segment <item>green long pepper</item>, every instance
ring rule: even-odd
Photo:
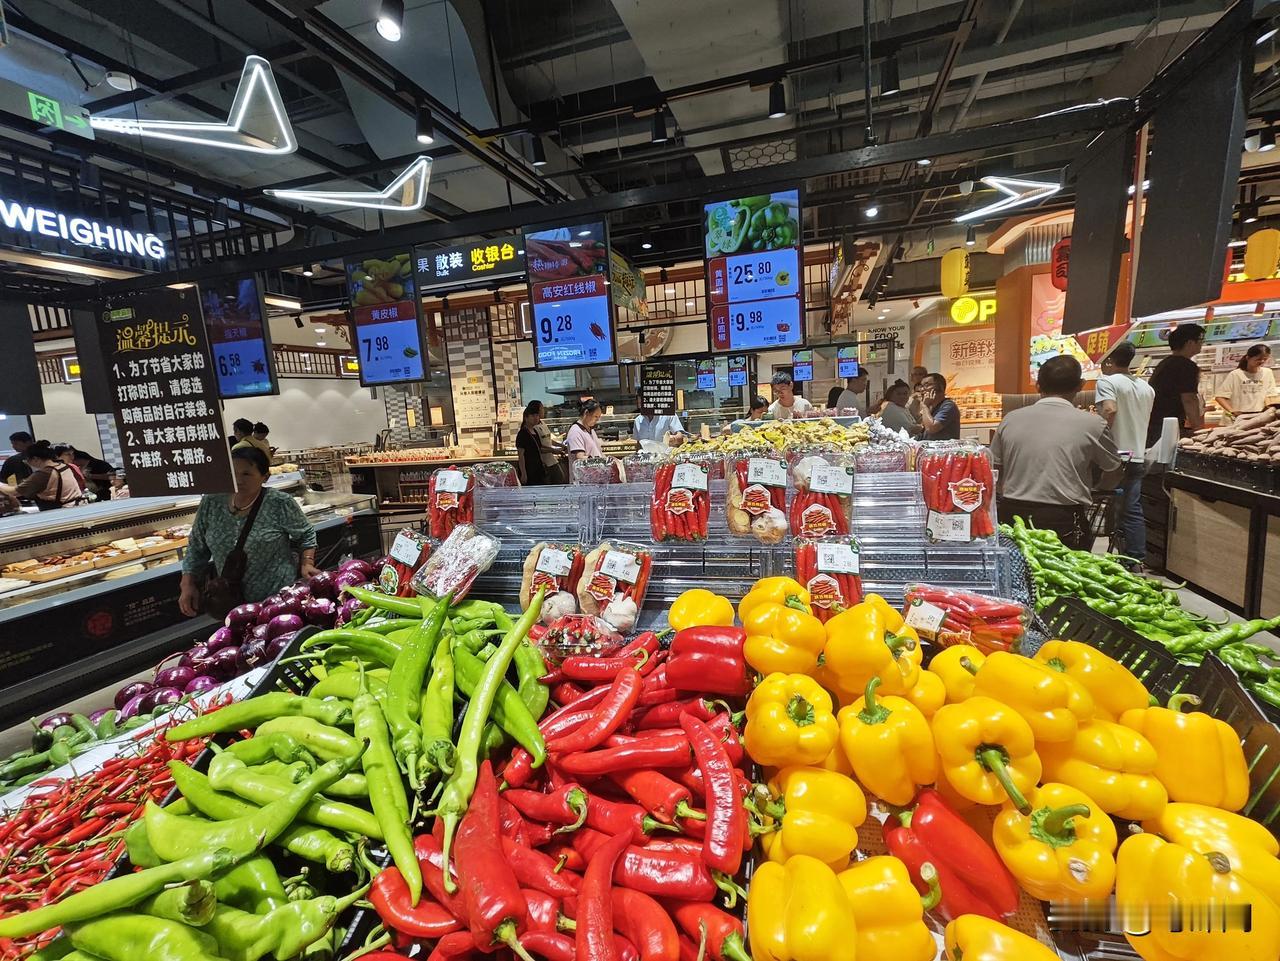
[[[348,651],[364,661],[379,663],[389,668],[393,665],[402,645],[391,636],[355,628],[344,627],[321,631],[304,641],[300,649],[304,654],[323,648],[326,654],[335,651]]]
[[[208,881],[196,880],[164,890],[139,904],[137,909],[141,913],[198,927],[205,925],[212,919],[217,903],[214,885]]]
[[[266,735],[282,734],[294,739],[309,752],[324,760],[358,758],[363,748],[360,740],[337,728],[306,717],[283,717],[270,720],[259,726],[254,739]],[[246,759],[247,764],[257,763]]]
[[[299,816],[302,821],[339,832],[381,840],[383,836],[378,819],[367,810],[353,805],[318,796],[311,799],[302,809]],[[285,780],[247,768],[235,772],[223,782],[213,782],[215,790],[228,791],[243,799],[258,805],[266,805],[287,795],[296,786]]]
[[[255,914],[263,914],[287,902],[288,896],[273,862],[265,855],[255,855],[218,876],[214,881],[215,893],[220,904],[233,906]]]
[[[504,677],[499,679],[493,699],[492,720],[533,756],[534,767],[541,767],[546,756],[545,741],[538,727],[537,721],[518,692]],[[472,698],[484,675],[488,663],[463,649],[456,649],[454,653],[456,685],[463,694]]]
[[[220,733],[257,729],[261,724],[274,718],[286,715],[308,717],[329,725],[349,725],[351,721],[350,709],[336,701],[321,701],[314,698],[280,692],[270,692],[230,705],[179,724],[166,731],[165,739],[173,742]]]
[[[400,618],[415,619],[421,618],[422,612],[419,603],[415,599],[397,597],[360,587],[346,587],[344,592],[362,602],[369,608],[395,614]]]
[[[230,907],[218,907],[206,929],[217,942],[219,955],[229,961],[257,961],[269,954],[280,961],[296,957],[307,947],[324,936],[332,928],[341,912],[367,893],[367,885],[343,899],[330,896],[322,896],[314,899],[289,901],[264,915],[255,915]]]
[[[421,898],[422,876],[409,826],[409,806],[402,778],[390,742],[389,731],[381,708],[373,695],[363,692],[354,702],[356,736],[366,739],[369,745],[362,758],[363,770],[368,782],[370,801],[391,857],[403,876],[410,893],[411,902],[415,907]]]
[[[104,961],[215,961],[219,958],[217,941],[201,930],[178,922],[124,911],[65,926],[72,945],[78,950]]]
[[[419,720],[421,709],[421,697],[427,670],[439,641],[447,617],[452,594],[448,593],[427,610],[427,601],[423,600],[424,616],[420,625],[404,645],[391,670],[385,703],[385,719],[390,730],[392,750],[400,769],[407,774],[413,791],[421,790],[422,785],[419,770],[419,762],[423,749]]]
[[[452,773],[455,761],[455,749],[452,738],[454,715],[455,666],[452,650],[456,640],[445,636],[437,646],[433,655],[427,685],[421,696],[420,719],[423,764],[428,773]]]

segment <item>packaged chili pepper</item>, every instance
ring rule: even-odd
[[[510,463],[498,461],[478,463],[470,469],[476,486],[484,488],[496,488],[519,487],[520,483],[515,469]]]
[[[605,456],[587,458],[570,463],[571,484],[602,485],[623,483],[622,463],[616,459]]]
[[[622,464],[623,470],[628,483],[653,483],[658,467],[666,461],[668,455],[644,451],[640,451],[623,457]]]
[[[706,540],[709,514],[709,473],[706,465],[694,459],[677,458],[658,467],[655,476],[650,515],[652,535],[656,542],[672,541],[697,542]]]
[[[791,478],[794,489],[789,518],[790,529],[794,536],[812,538],[830,535],[847,535],[851,533],[852,502],[854,471],[852,455],[829,446],[818,446],[798,451],[792,456]]]
[[[468,523],[474,521],[474,476],[469,468],[448,467],[433,471],[429,481],[428,498],[430,533],[433,539],[441,540],[446,539],[459,524]]]
[[[415,596],[410,580],[431,555],[431,541],[419,531],[406,527],[398,533],[377,577],[377,582],[383,593],[394,596],[408,597]]]
[[[923,496],[927,510],[926,533],[932,541],[966,542],[995,535],[994,502],[994,480],[988,449],[967,445],[926,445],[917,458],[917,466],[921,476]]]
[[[584,614],[600,616],[616,630],[623,633],[629,632],[634,625],[644,599],[652,563],[652,555],[643,547],[621,543],[604,542],[586,555],[576,591],[580,609]]]
[[[820,539],[798,539],[795,545],[796,578],[809,592],[814,615],[823,622],[862,601],[863,593],[860,571],[860,554],[857,542],[851,537],[829,537]]]
[[[1032,611],[1018,602],[924,584],[908,584],[904,592],[904,616],[907,624],[915,629],[922,638],[934,641],[942,646],[971,645],[986,653],[1015,650],[1023,638],[1033,615]]]
[[[726,465],[727,489],[726,513],[728,530],[733,534],[754,537],[763,544],[775,544],[782,541],[788,530],[786,506],[787,464],[781,453],[774,449],[763,449],[758,451],[735,452],[728,457]]]
[[[465,597],[476,577],[490,567],[498,555],[501,542],[470,524],[463,524],[456,527],[413,577],[411,582],[415,593],[441,597],[452,591],[455,603]]]
[[[576,611],[576,600],[571,596],[583,570],[583,554],[579,545],[539,542],[533,546],[525,560],[519,597],[522,608],[527,608],[531,598],[539,587],[546,586],[548,599],[560,592],[567,592],[570,596],[566,599]]]

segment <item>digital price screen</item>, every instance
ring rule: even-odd
[[[696,389],[701,390],[714,390],[716,386],[716,368],[714,359],[698,359],[696,363]]]
[[[613,312],[609,289],[609,251],[605,223],[593,222],[540,230],[524,235],[532,317],[532,336],[536,369],[554,369],[613,363],[615,359]]]
[[[859,376],[858,348],[856,345],[837,347],[837,377],[842,378],[855,378]]]
[[[705,247],[711,347],[712,351],[768,349],[803,345],[803,276],[800,249],[801,238],[799,193],[798,189],[705,204],[704,243]]]
[[[813,351],[809,349],[792,351],[792,376],[793,382],[813,381]]]
[[[278,393],[262,297],[256,278],[251,276],[240,278],[225,278],[201,285],[200,293],[209,339],[219,396],[225,398],[271,395]]]
[[[746,355],[735,355],[728,358],[728,386],[733,387],[746,387],[748,383],[748,360]]]
[[[420,311],[411,252],[385,254],[346,264],[348,291],[351,303],[361,384],[367,386],[419,381],[425,378],[425,358]]]

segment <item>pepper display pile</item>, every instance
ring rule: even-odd
[[[917,458],[926,508],[932,513],[956,516],[968,515],[967,531],[954,539],[963,540],[988,537],[996,533],[993,512],[995,485],[988,451],[984,448],[963,447],[949,448],[932,446],[922,449]]]
[[[904,594],[909,619],[922,635],[942,646],[971,645],[986,653],[1001,650],[1014,650],[1023,638],[1032,612],[1016,602],[925,584],[907,584]],[[938,626],[923,627],[919,621],[936,621]]]
[[[709,501],[706,470],[698,465],[671,462],[659,466],[655,474],[650,511],[651,532],[655,541],[701,542],[707,537],[709,515]]]
[[[475,479],[470,469],[450,466],[432,472],[428,482],[429,525],[431,538],[443,540],[460,524],[472,523],[474,519],[474,495]]]

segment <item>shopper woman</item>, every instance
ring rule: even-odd
[[[316,534],[290,494],[263,487],[270,473],[267,457],[254,446],[242,446],[231,452],[236,489],[234,494],[205,494],[196,513],[183,563],[179,603],[182,612],[190,617],[202,611],[202,602],[212,602],[212,598],[202,596],[211,578],[225,578],[237,600],[259,601],[298,579],[319,573],[315,564]],[[237,577],[235,557],[229,571],[228,562],[243,538],[243,573]]]
[[[272,455],[272,449],[267,440],[269,429],[267,425],[261,422],[253,424],[253,431],[233,446],[232,450],[243,449],[257,449],[265,455],[269,465]]]
[[[545,408],[541,401],[536,400],[529,402],[524,411],[521,426],[516,437],[516,445],[518,457],[518,472],[522,483],[527,486],[546,485],[547,475],[544,465],[539,441],[536,430],[542,419]]]
[[[911,397],[911,386],[899,379],[889,388],[879,413],[883,425],[889,429],[905,431],[910,437],[919,437],[922,431],[921,425],[907,408]]]
[[[604,456],[595,428],[604,413],[598,401],[588,400],[583,404],[579,418],[569,429],[566,435],[566,445],[568,449],[571,471],[573,464],[586,458]]]
[[[71,467],[56,456],[54,448],[46,440],[32,442],[25,450],[25,461],[32,472],[16,485],[0,484],[0,492],[31,501],[42,511],[85,503],[84,493]]]
[[[83,472],[75,462],[75,447],[68,444],[59,444],[52,447],[55,458],[70,467],[76,479],[82,490],[88,489]]]
[[[1220,385],[1215,400],[1220,407],[1233,417],[1243,414],[1261,412],[1269,400],[1275,400],[1276,384],[1273,372],[1269,365],[1272,353],[1270,347],[1264,344],[1252,345],[1239,362],[1237,369],[1231,371]]]

